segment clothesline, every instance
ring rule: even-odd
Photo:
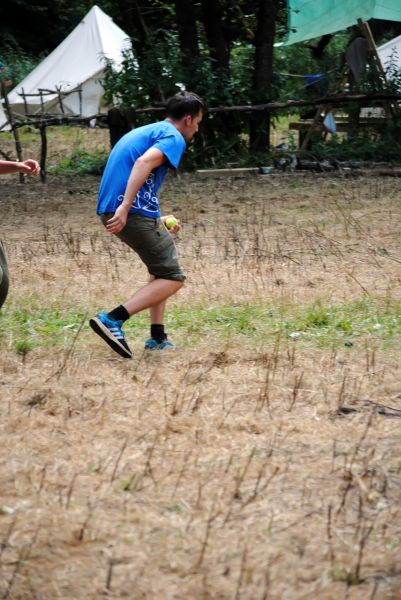
[[[278,72],[278,74],[284,76],[289,77],[300,78],[304,79],[306,77],[311,75],[309,74],[304,75],[287,73],[282,72]],[[338,72],[338,69],[332,69],[332,70],[321,73],[315,74],[318,75],[328,75],[332,73]]]

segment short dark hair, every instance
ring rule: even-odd
[[[183,91],[174,95],[168,100],[166,110],[166,116],[174,120],[179,120],[186,115],[193,117],[199,114],[199,112],[205,110],[205,105],[203,101],[199,96],[191,92]]]

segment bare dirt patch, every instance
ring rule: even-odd
[[[142,349],[147,332],[146,319],[135,319],[126,330],[136,357],[131,362],[115,357],[89,330],[86,319],[99,309],[111,309],[147,279],[143,266],[119,241],[108,237],[94,214],[98,178],[57,179],[20,186],[10,179],[1,180],[2,237],[7,243],[12,281],[11,293],[0,315],[0,432],[0,593],[4,598],[79,599],[83,598],[276,599],[398,599],[401,585],[400,470],[400,295],[401,279],[399,226],[401,209],[397,180],[350,179],[289,176],[204,182],[187,176],[169,181],[162,195],[162,207],[180,218],[184,226],[178,245],[189,283],[170,304],[168,327],[176,352],[145,355]]]

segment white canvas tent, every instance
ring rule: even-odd
[[[0,103],[0,126],[6,123],[7,123],[7,118],[2,105]],[[6,130],[10,130],[10,129],[9,125],[8,127],[4,127],[2,128]]]
[[[401,69],[401,35],[392,40],[388,41],[377,49],[380,59],[384,69],[386,70],[391,62],[397,69]]]
[[[122,51],[132,47],[127,34],[113,23],[112,19],[97,6],[93,6],[84,18],[59,46],[36,67],[31,73],[8,94],[9,102],[13,113],[21,115],[26,114],[22,93],[27,94],[39,94],[40,89],[54,91],[59,88],[63,98],[62,104],[66,114],[89,116],[96,114],[99,110],[101,98],[104,90],[99,81],[105,67],[105,57],[112,60],[117,68],[122,62]],[[54,114],[62,113],[58,94],[54,93],[42,96],[45,111]],[[28,114],[44,112],[40,96],[27,96]],[[67,96],[62,95],[69,92]]]

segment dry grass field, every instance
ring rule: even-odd
[[[131,361],[120,359],[91,332],[86,320],[100,309],[112,309],[147,279],[144,269],[129,249],[107,235],[94,215],[98,178],[51,178],[44,186],[38,180],[22,186],[9,176],[0,182],[1,236],[7,244],[12,281],[9,297],[0,314],[0,598],[27,600],[126,598],[133,600],[311,600],[395,600],[401,598],[401,268],[400,235],[401,205],[398,179],[283,176],[203,181],[191,176],[169,179],[161,196],[163,210],[176,214],[184,224],[178,247],[189,281],[170,303],[166,328],[177,349],[171,353],[144,354],[142,341],[149,335],[146,315],[131,319],[125,330],[135,358]]]

